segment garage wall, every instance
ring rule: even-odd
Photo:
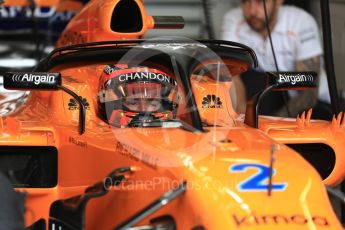
[[[331,19],[332,27],[333,49],[335,68],[336,76],[338,87],[338,89],[341,93],[340,97],[345,98],[345,64],[344,66],[345,58],[345,13],[344,15],[345,9],[345,0],[330,0]],[[321,25],[320,1],[321,0],[313,0],[312,4],[312,8],[313,14],[317,20],[319,25]]]
[[[207,33],[205,27],[205,22],[202,4],[202,0],[143,0],[149,14],[152,15],[177,16],[183,16],[185,20],[186,24],[184,29],[178,30],[153,30],[146,34],[146,38],[168,35],[183,36],[195,39],[207,38]],[[211,8],[211,12],[215,33],[217,38],[220,38],[222,18],[226,11],[233,7],[237,4],[238,0],[209,0]]]
[[[204,17],[201,0],[144,0],[144,2],[150,15],[176,15],[185,17],[186,24],[185,28],[181,30],[151,30],[146,36],[146,38],[168,35],[172,35],[183,36],[195,39],[207,38],[207,34],[205,30],[205,26]],[[343,12],[345,12],[345,0],[330,0],[331,4],[333,37],[334,41],[334,51],[338,89],[344,91],[344,99],[345,97],[345,71],[345,66],[343,63],[345,60],[345,16]],[[220,38],[221,32],[222,19],[225,13],[230,9],[237,6],[240,0],[209,0],[211,6],[211,10],[214,29],[217,38]],[[311,3],[312,13],[316,18],[320,26],[321,19],[319,5],[320,5],[319,0],[313,0]]]
[[[345,64],[344,66],[345,58],[345,13],[344,15],[345,9],[345,1],[333,1],[331,5],[332,19],[333,45],[336,75],[337,79],[338,87],[343,93],[342,97],[345,98]]]
[[[333,42],[333,49],[335,58],[334,59],[335,68],[337,79],[338,87],[340,90],[345,92],[345,64],[344,66],[345,58],[345,19],[344,15],[345,9],[345,1],[335,1],[331,3],[332,20]],[[345,95],[342,96],[345,97]]]

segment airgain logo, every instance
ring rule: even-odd
[[[279,82],[284,83],[292,83],[290,84],[295,85],[297,83],[312,83],[314,82],[314,78],[313,75],[309,74],[279,74]]]
[[[9,72],[4,74],[4,87],[7,89],[29,89],[56,90],[60,88],[61,84],[61,77],[60,73],[44,72]]]
[[[78,105],[77,101],[73,98],[71,98],[68,104],[68,109],[71,110],[76,110],[78,109]],[[83,97],[79,96],[82,100],[86,108],[86,109],[90,109],[89,104],[86,98],[81,98]]]
[[[204,97],[202,103],[202,108],[223,108],[222,102],[221,102],[220,98],[215,95],[208,95]]]
[[[36,84],[34,85],[38,85],[41,83],[55,83],[55,77],[54,75],[44,74],[14,74],[12,77],[12,81],[15,82],[28,82]]]

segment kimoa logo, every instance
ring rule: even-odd
[[[299,214],[293,215],[271,214],[263,215],[259,215],[252,213],[253,214],[243,216],[239,216],[235,214],[233,215],[232,216],[235,223],[237,227],[259,226],[270,225],[306,225],[310,223],[312,223],[317,226],[324,227],[329,227],[330,223],[328,222],[327,218],[320,216],[314,216],[308,217],[308,218],[303,215],[297,215]]]
[[[314,77],[310,74],[279,74],[279,82],[286,83],[291,83],[293,85],[300,82],[312,82],[314,81]]]
[[[47,75],[41,74],[43,75],[27,74],[23,74],[25,75],[19,74],[15,74],[12,76],[12,80],[15,82],[32,82],[36,85],[38,85],[41,83],[54,83],[55,81],[55,76],[53,75]]]

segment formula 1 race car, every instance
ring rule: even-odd
[[[273,90],[307,89],[316,87],[316,73],[267,73],[268,87],[248,102],[246,115],[239,115],[235,110],[240,106],[236,98],[236,80],[241,73],[257,65],[256,56],[252,49],[239,43],[209,40],[197,41],[183,38],[169,37],[147,40],[128,40],[140,38],[149,28],[181,28],[182,20],[178,17],[148,17],[141,0],[92,0],[69,24],[59,40],[56,49],[46,58],[42,60],[33,72],[9,72],[3,75],[5,89],[30,90],[29,100],[14,113],[1,119],[0,159],[2,170],[11,172],[16,189],[27,193],[25,221],[28,229],[247,229],[342,229],[341,225],[334,212],[328,198],[325,185],[335,186],[344,179],[344,125],[341,114],[331,122],[311,120],[311,110],[295,119],[260,117],[257,108],[266,92]]]

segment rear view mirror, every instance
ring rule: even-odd
[[[4,84],[4,88],[10,90],[15,90],[13,89],[20,90],[49,90],[51,91],[62,90],[70,95],[78,102],[79,106],[79,134],[83,134],[85,131],[85,118],[86,108],[82,99],[75,93],[66,87],[62,86],[61,73],[41,72],[9,72],[4,74],[3,82]]]
[[[36,90],[34,89],[43,90],[56,90],[60,89],[61,85],[61,77],[60,73],[36,72],[9,72],[4,74],[4,88],[7,89],[15,89]]]
[[[268,72],[266,73],[267,77],[268,86],[274,86],[276,87],[272,90],[301,90],[311,88],[316,88],[317,86],[317,73],[313,72]]]
[[[267,82],[267,87],[263,90],[252,97],[247,103],[245,118],[245,123],[250,126],[254,128],[258,128],[258,123],[259,109],[260,103],[265,96],[271,91],[288,90],[302,90],[316,88],[318,80],[317,79],[317,73],[313,72],[266,72]]]

